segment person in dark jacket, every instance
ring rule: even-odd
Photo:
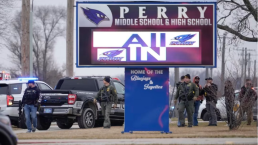
[[[194,103],[194,109],[193,122],[193,126],[198,126],[198,121],[197,116],[198,118],[198,113],[201,102],[203,99],[203,94],[202,87],[199,83],[200,78],[197,76],[196,75],[193,79],[193,83],[195,83],[199,88],[199,96],[198,96],[196,101]]]
[[[257,99],[257,95],[255,91],[254,89],[253,91],[253,88],[252,83],[250,79],[247,79],[245,84],[241,89],[241,91],[239,95],[240,107],[240,114],[239,118],[243,118],[243,116],[246,112],[247,114],[247,125],[251,125],[252,119],[253,121],[252,117],[253,119],[253,114],[252,110],[254,105],[256,105],[255,103]]]
[[[27,129],[28,129],[27,133],[35,132],[37,127],[37,114],[38,100],[40,95],[40,91],[33,80],[29,80],[28,83],[28,88],[25,90],[24,95],[22,99],[22,104],[24,107],[26,122]],[[32,118],[32,122],[31,124],[31,120]],[[33,127],[32,129],[32,125],[33,123]]]
[[[217,93],[218,89],[217,85],[213,83],[213,79],[210,77],[205,79],[207,82],[204,88],[203,87],[204,93],[204,95],[206,99],[206,107],[209,118],[209,126],[217,126],[217,118],[216,111],[217,97]]]
[[[235,99],[233,85],[231,81],[229,80],[228,79],[225,83],[224,96],[225,94],[225,100],[227,115],[228,125],[230,130],[235,128],[235,117],[233,112],[234,102],[234,97]]]

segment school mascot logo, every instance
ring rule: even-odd
[[[100,61],[125,61],[126,57],[125,49],[112,50],[106,51],[108,50],[103,51],[103,49],[101,50],[100,48],[98,51],[98,56],[99,54],[98,59]]]
[[[82,8],[83,11],[86,17],[92,22],[97,25],[101,22],[104,21],[109,21],[109,18],[102,12],[98,10],[87,8]]]
[[[81,27],[111,27],[113,23],[113,16],[111,10],[108,5],[104,5],[84,4],[79,4],[77,11],[78,11],[78,26]]]
[[[187,41],[193,38],[196,34],[187,34],[185,35],[181,35],[174,37],[175,38],[171,40],[178,40],[176,41],[171,41],[170,45],[192,45],[196,42],[194,41]]]

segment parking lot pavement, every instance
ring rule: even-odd
[[[49,129],[47,130],[41,131],[37,130],[36,132],[45,132],[60,131],[61,129],[55,124],[57,123],[52,123]],[[14,130],[15,135],[16,134],[21,133],[26,133],[27,129],[20,129],[18,130]],[[79,127],[77,123],[75,124],[74,124],[70,130],[73,129],[79,129]],[[67,129],[62,129],[62,130],[66,130]]]
[[[99,145],[106,144],[104,145],[117,144],[150,144],[148,145],[155,144],[201,144],[199,145],[208,144],[216,145],[223,144],[239,144],[243,145],[244,144],[253,145],[257,145],[257,138],[173,138],[169,139],[99,139],[79,140],[19,140],[19,144],[22,145],[49,145],[47,144],[56,145],[70,145],[74,144],[79,145]]]

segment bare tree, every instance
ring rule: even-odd
[[[33,35],[34,45],[33,51],[35,55],[36,62],[34,64],[34,70],[36,74],[37,75],[43,80],[47,79],[47,75],[48,67],[50,66],[50,62],[47,61],[52,57],[53,48],[54,48],[55,41],[58,37],[63,36],[65,31],[65,27],[63,23],[61,22],[65,22],[66,16],[66,9],[63,7],[47,6],[43,6],[45,7],[37,7],[35,13],[36,25],[34,29],[35,30]]]
[[[0,37],[4,38],[2,37],[6,36],[4,35],[4,31],[5,33],[8,26],[9,23],[8,23],[10,19],[10,15],[9,14],[11,13],[9,13],[11,10],[11,8],[13,5],[14,0],[0,0]]]
[[[250,42],[258,42],[257,33],[257,0],[218,0],[218,8],[222,8],[223,9],[219,9],[218,14],[221,14],[221,17],[218,19],[217,24],[218,22],[217,27],[222,30],[224,30],[232,34],[233,34],[233,39],[232,37],[231,42],[237,42],[239,39]]]
[[[5,47],[10,51],[12,55],[10,57],[13,63],[14,64],[15,64],[16,71],[19,70],[21,70],[21,48],[22,34],[21,29],[22,31],[21,22],[21,13],[19,12],[18,14],[17,12],[13,20],[10,24],[10,28],[13,30],[9,33],[11,34],[10,37],[5,40],[6,42]]]
[[[34,57],[33,68],[34,76],[38,77],[39,79],[47,82],[53,87],[59,78],[60,79],[63,75],[64,70],[59,68],[55,63],[53,57],[53,52],[56,39],[61,36],[64,36],[65,30],[65,26],[63,23],[66,17],[66,12],[65,8],[61,7],[50,7],[37,7],[35,11],[33,31],[33,51]],[[10,57],[15,66],[14,68],[9,68],[11,73],[12,73],[12,77],[20,76],[21,66],[21,29],[22,31],[21,24],[21,13],[17,13],[14,18],[10,25],[12,31],[9,33],[11,34],[6,41],[6,45],[5,43],[6,48],[10,51],[12,55]]]

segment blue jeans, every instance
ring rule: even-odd
[[[27,129],[30,131],[32,130],[32,125],[33,122],[33,126],[36,130],[37,124],[37,107],[36,107],[33,105],[27,105],[27,103],[24,107],[26,122]],[[31,117],[32,118],[32,122],[31,124]]]
[[[181,126],[180,121],[178,117],[178,125],[177,123],[178,127],[180,124]],[[185,108],[184,113],[185,118],[187,113]]]
[[[194,110],[193,121],[193,125],[196,126],[198,125],[198,121],[197,116],[198,118],[198,113],[200,105],[200,101],[195,101],[194,104]]]

